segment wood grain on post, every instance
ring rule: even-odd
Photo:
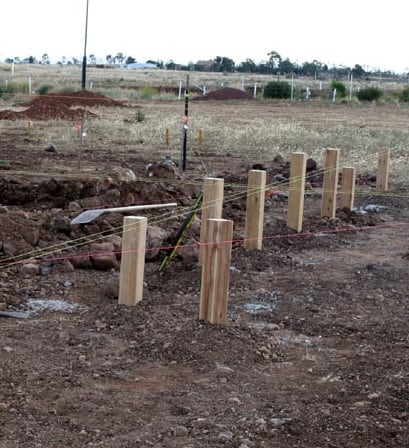
[[[335,218],[336,210],[336,204],[338,181],[340,151],[340,149],[326,149],[324,168],[324,173],[323,188],[321,210],[321,217]]]
[[[265,189],[266,181],[266,171],[262,170],[251,170],[249,173],[247,195],[245,233],[244,247],[247,249],[262,249],[262,245],[264,222]]]
[[[389,178],[390,160],[390,149],[388,149],[383,151],[378,154],[378,168],[377,172],[376,191],[379,192],[386,192],[388,189]]]
[[[233,231],[233,221],[221,219],[208,219],[206,227],[206,233],[204,237],[202,268],[200,308],[199,313],[200,319],[207,320],[211,323],[218,324],[225,323],[227,319],[227,308],[230,271],[231,252]]]
[[[220,178],[204,178],[204,184],[201,219],[200,239],[200,243],[202,243],[206,230],[205,228],[208,219],[221,219],[224,195],[224,179]],[[201,264],[202,258],[202,250],[201,247],[199,256]]]
[[[291,154],[289,190],[287,221],[287,227],[288,227],[299,232],[302,230],[304,204],[304,200],[306,169],[307,158],[305,153],[297,152]]]
[[[142,300],[144,276],[145,254],[146,243],[147,221],[147,217],[139,217],[132,216],[124,218],[121,261],[119,295],[118,304],[135,305]]]
[[[352,210],[354,206],[355,182],[356,176],[356,172],[355,168],[351,167],[344,167],[342,170],[341,198],[341,208],[346,208],[344,209]]]

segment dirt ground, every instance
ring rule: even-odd
[[[380,206],[363,214],[338,210],[336,219],[320,219],[320,191],[313,188],[307,191],[303,231],[299,235],[286,227],[287,196],[279,193],[266,197],[263,251],[246,251],[242,244],[246,199],[236,191],[246,191],[247,172],[226,173],[219,155],[220,173],[226,178],[225,197],[237,197],[234,201],[225,200],[222,217],[234,220],[234,228],[227,325],[213,325],[198,319],[201,272],[197,259],[198,219],[190,229],[185,241],[186,246],[163,273],[158,273],[163,251],[157,251],[146,260],[144,298],[136,307],[118,305],[120,250],[100,263],[89,255],[93,244],[109,239],[117,250],[123,215],[108,214],[87,225],[71,226],[69,221],[84,209],[102,206],[110,200],[111,206],[174,201],[188,208],[201,190],[201,177],[187,170],[185,182],[161,178],[154,184],[138,179],[146,174],[141,169],[136,180],[24,177],[6,164],[0,165],[0,313],[21,312],[20,318],[0,317],[0,448],[133,447],[332,448],[409,447],[408,269],[409,257],[409,203],[407,185],[391,185],[392,195],[375,195],[373,178],[360,179],[369,193],[356,198],[356,207]],[[18,160],[18,170],[41,168],[48,157],[63,163],[74,162],[53,151],[27,152],[27,137],[11,131],[2,135],[0,146],[2,160]],[[163,220],[163,211],[143,213],[172,237],[184,216]],[[267,167],[268,176],[285,175],[289,165],[284,160]],[[114,161],[114,154],[103,161],[108,168]],[[84,152],[84,164],[92,156]]]

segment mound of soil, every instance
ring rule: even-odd
[[[224,88],[210,92],[204,96],[196,97],[195,100],[251,100],[254,98],[250,94],[244,91],[237,89],[228,87],[224,87]]]
[[[54,103],[63,104],[69,107],[81,106],[82,107],[96,107],[101,106],[118,107],[118,106],[122,107],[125,105],[121,102],[107,97],[106,96],[89,91],[78,91],[67,94],[54,94],[40,95],[27,102],[20,104],[22,106],[34,106],[49,105]]]
[[[89,116],[97,116],[83,109],[87,107],[95,107],[102,106],[113,107],[124,106],[123,103],[95,93],[87,91],[78,91],[67,95],[55,94],[40,95],[27,102],[18,104],[29,109],[21,111],[5,110],[0,112],[0,119],[7,120],[17,120],[21,119],[40,120],[51,120],[55,119],[74,120],[82,117],[85,113]]]

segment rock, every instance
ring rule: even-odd
[[[162,161],[151,163],[146,164],[146,172],[148,177],[169,178],[183,178],[179,172],[177,165],[173,162],[169,156],[168,156]]]
[[[54,145],[50,145],[48,146],[43,150],[46,152],[52,153],[56,153],[57,151]]]
[[[73,201],[68,204],[68,209],[74,211],[78,211],[82,209],[81,205],[76,201]]]
[[[306,170],[307,172],[311,171],[316,170],[317,166],[317,162],[312,158],[308,158],[306,164]]]
[[[121,193],[119,189],[117,188],[109,188],[105,193],[105,197],[108,202],[112,203],[119,200],[121,196]]]
[[[185,426],[179,425],[174,428],[173,432],[176,437],[182,437],[188,435],[189,431]]]
[[[5,214],[9,212],[8,208],[6,206],[2,206],[1,204],[0,209],[0,214]]]
[[[161,248],[163,248],[165,239],[169,236],[168,232],[162,228],[158,226],[148,226],[147,230],[146,245],[146,260],[151,260],[155,258],[159,253]]]
[[[82,254],[74,255],[71,259],[72,264],[75,269],[88,269],[93,267],[93,265],[89,255],[81,253]]]
[[[117,260],[120,260],[121,258],[122,241],[122,237],[119,235],[111,235],[106,238],[106,242],[112,243]]]
[[[26,230],[23,236],[24,236],[24,238],[30,245],[35,246],[37,245],[40,238],[40,232],[38,227],[33,226],[33,227]]]
[[[98,243],[91,244],[90,249],[90,259],[94,268],[100,270],[105,270],[118,269],[119,267],[118,262],[116,258],[113,244],[109,242],[104,242]]]
[[[59,216],[54,219],[54,220],[52,224],[54,230],[59,233],[62,233],[68,236],[71,234],[71,228],[70,219],[64,216]]]
[[[232,440],[234,436],[234,434],[230,431],[222,431],[224,432],[220,432],[218,436],[218,439],[225,440]]]
[[[38,275],[40,272],[40,268],[39,264],[35,263],[25,263],[22,265],[22,269],[23,273],[33,275]]]

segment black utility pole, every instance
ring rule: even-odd
[[[186,85],[185,92],[185,102],[184,115],[182,120],[183,124],[182,132],[183,130],[182,139],[182,144],[180,157],[180,161],[179,170],[182,175],[186,168],[187,144],[188,122],[188,115],[189,93],[189,75],[187,75]]]
[[[87,58],[86,53],[87,55],[87,44],[88,24],[88,10],[89,0],[87,0],[86,3],[86,11],[85,30],[85,34],[84,51],[82,65],[82,90],[85,90],[86,86],[86,76]]]

